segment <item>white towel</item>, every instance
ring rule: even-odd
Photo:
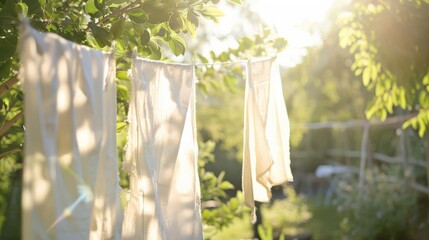
[[[21,69],[20,76],[23,81],[25,118],[25,157],[23,171],[23,180],[22,205],[23,215],[22,239],[121,239],[122,220],[119,196],[119,178],[117,164],[116,135],[116,107],[115,62],[112,55],[70,42],[54,34],[42,34],[31,28],[27,23],[21,35],[20,46]]]
[[[130,175],[130,198],[125,210],[125,217],[123,225],[123,239],[148,239],[152,240],[161,239],[203,239],[202,223],[200,205],[200,189],[197,168],[197,150],[195,112],[195,86],[194,69],[192,65],[171,64],[151,61],[138,58],[133,61],[132,72],[133,78],[129,111],[129,130],[127,154],[123,167]]]
[[[247,69],[248,73],[245,92],[244,136],[243,165],[242,185],[245,198],[245,204],[253,209],[255,206],[254,201],[265,202],[269,202],[271,198],[271,186],[278,185],[294,180],[290,168],[290,151],[289,147],[290,127],[283,95],[281,79],[279,69],[275,59],[258,61],[248,62]]]

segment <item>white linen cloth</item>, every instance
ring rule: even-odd
[[[23,81],[25,120],[25,157],[23,169],[22,216],[22,239],[29,239],[98,239],[121,239],[122,213],[119,197],[119,177],[117,163],[116,136],[116,104],[115,61],[112,54],[90,49],[66,40],[55,34],[38,32],[30,27],[27,21],[24,25],[20,42],[21,71],[20,76]]]
[[[271,198],[271,187],[275,185],[279,185],[289,181],[294,181],[290,167],[290,149],[289,145],[290,129],[287,111],[282,91],[282,86],[279,68],[275,59],[267,59],[269,60],[249,61],[247,65],[247,79],[245,91],[244,134],[243,162],[242,185],[246,205],[251,208],[255,208],[254,201],[265,202],[269,202]],[[254,215],[252,221],[256,220]]]
[[[125,209],[125,216],[123,226],[123,239],[148,239],[152,240],[161,239],[203,239],[202,223],[200,205],[200,188],[197,167],[197,157],[198,147],[196,139],[195,102],[195,86],[194,67],[191,65],[164,63],[137,58],[133,61],[132,72],[132,78],[131,97],[128,116],[129,120],[129,132],[126,158],[123,167],[130,175],[130,194],[129,201]]]

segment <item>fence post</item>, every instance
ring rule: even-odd
[[[396,130],[399,136],[399,146],[398,150],[399,150],[398,154],[402,161],[403,169],[403,176],[408,182],[409,178],[409,170],[408,159],[408,155],[406,147],[406,136],[405,129],[402,129],[401,127]]]
[[[368,157],[367,155],[368,151],[369,130],[370,125],[369,124],[367,121],[364,125],[363,136],[362,135],[361,148],[361,158],[360,162],[359,181],[359,190],[361,190],[363,188],[365,180],[365,173],[366,161]]]
[[[426,167],[427,183],[427,187],[429,187],[429,134],[427,133],[424,135],[426,136],[425,139],[426,158]],[[429,196],[429,191],[428,193],[428,198]]]

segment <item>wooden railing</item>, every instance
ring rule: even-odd
[[[352,158],[353,159],[360,159],[359,170],[359,186],[363,187],[365,183],[365,169],[367,168],[368,162],[374,160],[386,164],[401,164],[404,166],[404,170],[410,167],[420,167],[426,169],[427,181],[427,185],[416,182],[413,177],[410,185],[412,188],[429,196],[429,134],[421,141],[425,141],[426,156],[426,160],[415,159],[414,157],[409,156],[410,150],[407,144],[405,144],[405,134],[406,130],[401,130],[398,135],[399,139],[398,148],[399,152],[397,156],[391,156],[377,152],[371,152],[369,144],[370,138],[369,133],[371,128],[378,127],[396,126],[400,128],[404,122],[415,116],[415,115],[409,115],[397,116],[389,118],[384,121],[352,120],[340,122],[311,123],[299,126],[298,127],[308,130],[325,129],[339,129],[362,128],[362,134],[360,150],[340,149],[329,149],[325,152],[328,156]],[[310,155],[308,152],[292,152],[292,158],[294,157],[303,158]]]

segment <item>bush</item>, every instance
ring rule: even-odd
[[[261,209],[263,217],[263,224],[264,228],[259,229],[259,233],[266,239],[271,238],[267,236],[281,236],[285,234],[292,235],[302,234],[304,232],[303,224],[309,220],[312,216],[304,196],[298,195],[292,186],[286,185],[283,190],[286,197],[286,199],[276,200],[270,205],[263,205]]]
[[[366,172],[366,185],[361,189],[358,188],[358,178],[349,178],[348,181],[342,181],[339,185],[336,198],[334,202],[339,210],[344,212],[345,216],[341,223],[341,227],[348,239],[387,239],[391,240],[398,239],[410,239],[411,235],[417,226],[418,218],[417,192],[411,189],[407,181],[397,169],[390,168],[386,173],[376,168]]]

